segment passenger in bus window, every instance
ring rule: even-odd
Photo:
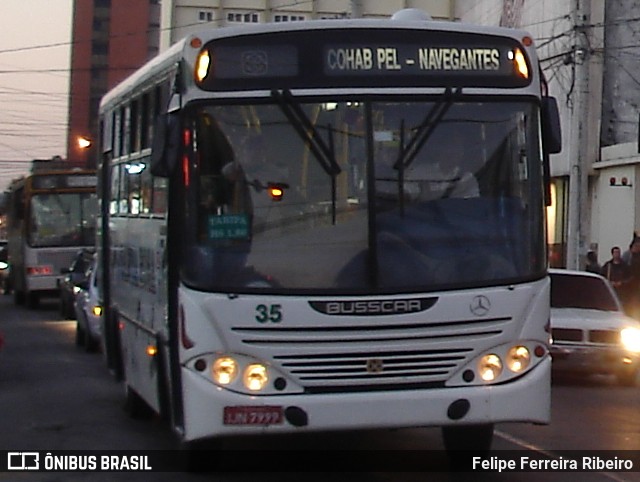
[[[425,165],[424,179],[426,183],[421,184],[423,188],[428,190],[428,196],[432,199],[455,198],[474,198],[480,195],[479,186],[472,169],[473,161],[468,157],[477,155],[462,141],[458,142],[454,140],[439,150],[437,160]]]
[[[250,199],[240,166],[236,164],[235,155],[228,140],[215,121],[209,114],[203,113],[198,119],[196,130],[196,148],[199,154],[201,174],[201,184],[200,188],[201,203],[210,214],[221,215],[235,213],[251,213]]]

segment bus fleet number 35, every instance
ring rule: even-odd
[[[279,304],[275,304],[269,305],[261,304],[256,306],[256,314],[255,319],[260,323],[278,323],[282,321],[283,317],[282,310],[282,306]]]

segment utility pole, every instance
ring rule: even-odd
[[[351,18],[362,18],[363,16],[363,0],[351,0]]]
[[[567,251],[566,268],[571,269],[582,269],[587,249],[588,223],[588,174],[590,166],[589,151],[590,144],[589,133],[589,98],[590,92],[589,83],[590,47],[590,0],[575,0],[574,17],[574,23],[575,41],[573,58],[574,62],[574,97],[572,115],[569,184]]]

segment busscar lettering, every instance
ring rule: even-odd
[[[327,314],[339,314],[362,313],[370,314],[381,313],[405,313],[421,311],[422,307],[420,300],[385,300],[383,301],[364,301],[342,302],[333,302],[327,303],[326,308]]]

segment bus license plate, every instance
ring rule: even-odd
[[[283,410],[281,406],[226,406],[224,409],[224,425],[262,425],[283,424]]]

